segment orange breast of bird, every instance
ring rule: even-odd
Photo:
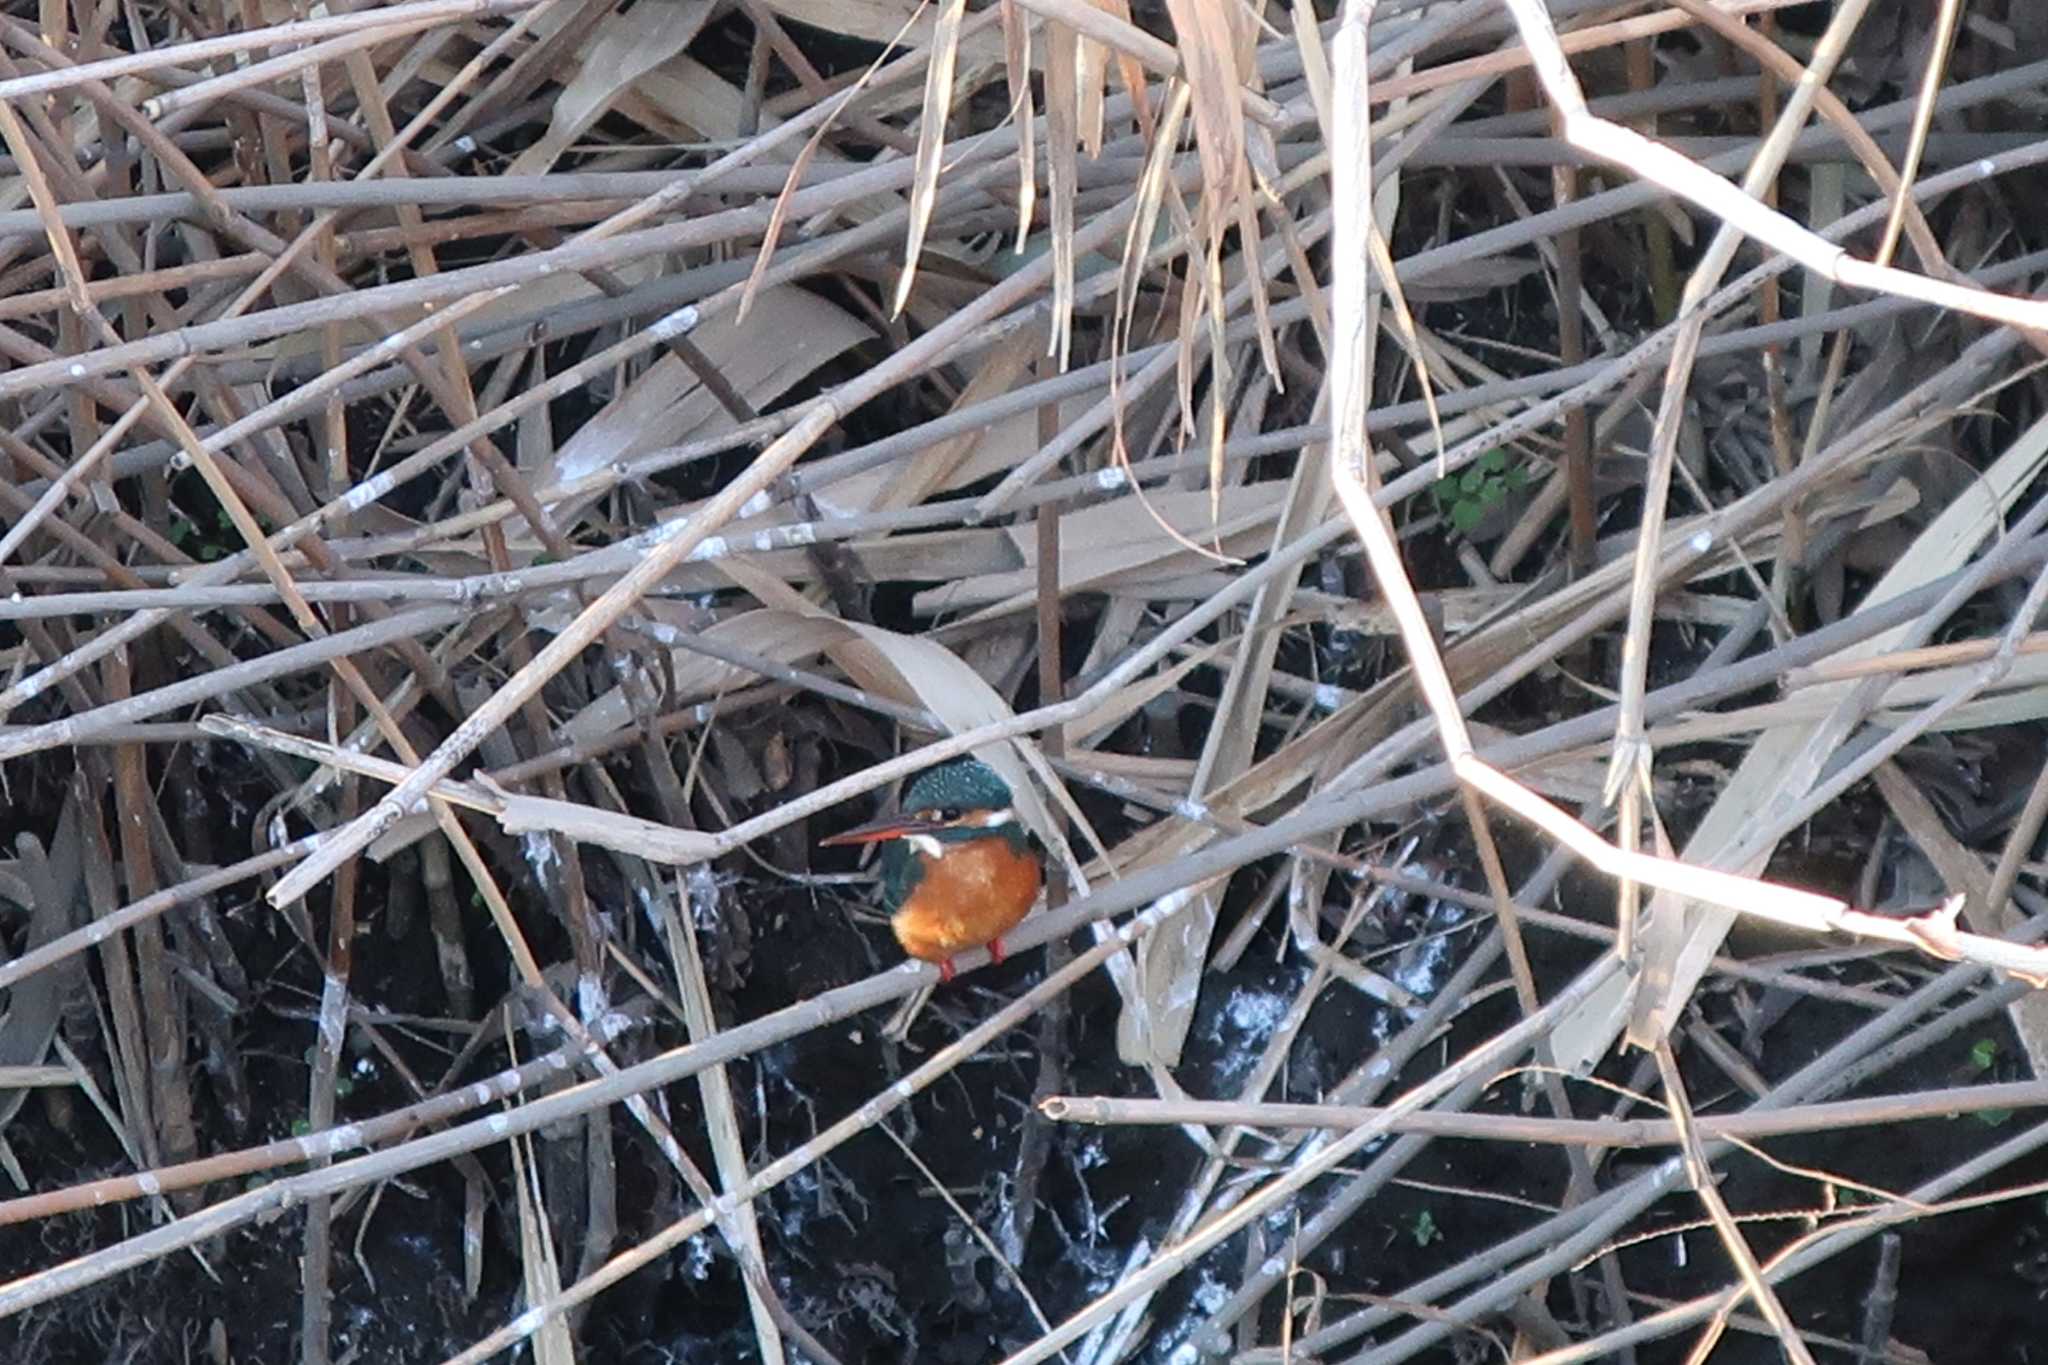
[[[982,947],[1003,936],[1029,913],[1042,885],[1038,859],[1003,837],[946,845],[945,857],[935,859],[920,849],[916,852],[922,872],[901,908],[891,918],[892,929],[908,955],[937,963],[968,949]]]

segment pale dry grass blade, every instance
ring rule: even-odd
[[[1079,35],[1062,23],[1048,22],[1043,30],[1046,46],[1043,75],[1046,106],[1046,147],[1049,217],[1049,250],[1053,264],[1049,342],[1046,352],[1062,371],[1067,368],[1072,350],[1077,262],[1075,246],[1079,127]]]
[[[513,1180],[522,1254],[521,1268],[527,1302],[540,1304],[557,1292],[561,1278],[538,1180],[538,1168],[533,1159],[531,1138],[523,1136],[512,1142]],[[574,1365],[577,1355],[567,1322],[558,1317],[542,1322],[534,1336],[535,1365]]]
[[[694,899],[710,898],[714,883],[698,864],[696,897],[692,895],[689,876],[676,879],[673,901],[664,896],[659,910],[690,1038],[699,1043],[717,1032],[710,986],[696,939]],[[721,1184],[729,1192],[747,1183],[747,1160],[727,1069],[713,1066],[699,1076],[708,1131]],[[756,1280],[768,1282],[755,1206],[750,1202],[740,1205],[733,1219],[741,1234],[749,1302],[758,1346],[764,1365],[778,1365],[785,1357],[781,1331]],[[703,906],[706,913],[715,913],[715,904]]]
[[[900,316],[915,287],[918,262],[929,226],[944,155],[946,123],[952,112],[953,82],[966,0],[940,0],[932,42],[932,53],[927,68],[912,188],[909,201],[909,229],[901,271],[891,307],[891,314]]]

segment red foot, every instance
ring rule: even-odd
[[[955,978],[955,967],[950,957],[939,961],[938,965],[940,970],[942,983],[949,983]]]
[[[1000,937],[989,942],[988,949],[993,964],[1000,965],[1005,961],[1006,951]]]

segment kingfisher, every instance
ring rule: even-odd
[[[943,982],[953,980],[955,954],[986,945],[994,962],[1004,961],[1003,937],[1027,916],[1039,894],[1044,874],[1037,845],[1017,818],[1009,786],[991,767],[973,758],[960,758],[924,771],[907,785],[900,813],[821,840],[822,845],[885,843],[880,856],[883,897],[896,938],[909,956],[938,964]]]

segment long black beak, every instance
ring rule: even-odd
[[[867,844],[937,832],[949,827],[939,822],[900,815],[875,821],[820,840],[820,846]]]

